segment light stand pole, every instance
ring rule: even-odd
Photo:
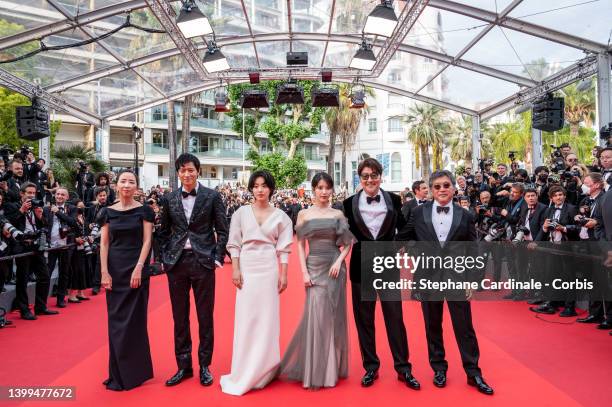
[[[141,129],[135,124],[132,125],[132,130],[134,134],[134,166],[133,166],[136,177],[139,178],[139,165],[138,167],[139,162],[138,145],[138,140],[140,140],[142,136],[142,129]]]

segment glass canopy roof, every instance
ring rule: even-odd
[[[317,77],[322,69],[333,69],[334,80],[350,82],[358,78],[367,84],[393,93],[469,114],[479,114],[536,86],[554,75],[577,66],[589,55],[610,52],[612,0],[558,0],[554,2],[535,0],[417,0],[393,2],[397,16],[418,16],[414,22],[406,17],[403,36],[397,28],[391,38],[366,36],[378,58],[391,49],[391,59],[371,72],[349,69],[348,65],[362,41],[362,30],[369,13],[379,0],[197,0],[197,4],[209,18],[215,32],[215,40],[228,60],[231,71],[214,74],[206,72],[200,61],[212,36],[183,39],[173,22],[181,7],[181,1],[143,0],[2,0],[0,4],[0,71],[4,85],[11,88],[11,76],[25,80],[90,116],[96,124],[181,97],[219,86],[221,79],[224,83],[246,81],[248,70],[259,70],[264,78]],[[3,62],[23,55],[42,47],[64,45],[100,37],[104,39],[74,48],[45,51],[16,62]],[[308,51],[308,67],[292,68],[286,67],[286,51]],[[132,24],[156,31],[152,32],[132,26],[113,32],[129,19]],[[159,16],[159,9],[167,5],[170,21]],[[415,11],[421,2],[426,5],[421,14]]]

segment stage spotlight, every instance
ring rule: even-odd
[[[178,27],[182,33],[187,38],[189,38],[211,34],[213,30],[209,20],[200,10],[194,1],[189,0],[184,2],[176,21]]]
[[[248,74],[250,83],[252,84],[256,84],[260,83],[260,73],[258,72],[249,72]]]
[[[398,20],[391,0],[382,0],[381,3],[376,6],[367,18],[365,26],[363,31],[366,33],[379,35],[387,37],[390,37],[398,24]]]
[[[332,82],[332,71],[323,71],[321,72],[322,82]]]
[[[365,107],[365,91],[363,90],[356,90],[358,91],[354,91],[351,95],[351,101],[350,108],[358,109],[361,108]]]
[[[365,39],[351,61],[350,66],[352,68],[363,70],[372,70],[376,62],[376,58],[372,50],[372,46],[366,43]]]
[[[241,108],[269,108],[268,97],[267,92],[263,90],[253,89],[244,90],[241,96]]]
[[[302,88],[295,82],[289,82],[279,86],[277,90],[277,95],[276,99],[275,104],[304,104],[304,93]]]
[[[515,114],[521,114],[528,111],[532,109],[533,106],[531,102],[525,102],[525,103],[518,105],[515,109]]]
[[[214,41],[210,41],[208,47],[208,49],[205,54],[203,58],[203,63],[206,70],[210,73],[218,72],[220,71],[229,70],[230,68],[226,58],[219,49],[216,45]]]
[[[230,111],[229,104],[229,99],[225,91],[226,90],[218,90],[215,94],[215,112],[228,112]]]
[[[331,87],[323,87],[325,88],[314,89],[312,92],[312,107],[339,107],[339,92],[337,88]]]

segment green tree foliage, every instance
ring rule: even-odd
[[[108,170],[106,163],[97,159],[94,150],[78,145],[67,148],[61,148],[56,150],[50,165],[53,171],[55,177],[61,185],[66,187],[71,191],[75,190],[75,186],[77,178],[77,173],[79,166],[79,161],[83,161],[89,164],[92,172],[95,173]]]
[[[307,173],[307,168],[305,158],[301,155],[297,155],[293,158],[289,158],[284,154],[280,152],[274,152],[266,154],[257,155],[253,154],[251,149],[250,159],[253,163],[253,171],[260,170],[267,170],[274,176],[278,188],[288,188],[295,189],[306,179]]]

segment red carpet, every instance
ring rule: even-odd
[[[204,389],[194,378],[174,388],[167,388],[162,383],[176,371],[173,354],[172,319],[165,275],[154,278],[151,284],[149,330],[156,377],[138,389],[119,393],[106,391],[100,382],[106,378],[108,356],[105,301],[102,294],[83,304],[70,304],[60,316],[40,317],[38,321],[21,321],[16,314],[10,315],[17,328],[0,330],[0,386],[21,386],[36,385],[75,386],[77,402],[54,402],[53,405],[92,406],[115,404],[125,406],[207,406],[312,406],[318,404],[344,406],[408,405],[533,406],[609,406],[609,389],[612,370],[612,338],[606,333],[581,324],[547,323],[528,311],[524,303],[473,303],[474,319],[481,350],[481,367],[488,382],[494,387],[496,395],[488,397],[467,386],[449,319],[445,313],[445,334],[450,381],[445,389],[435,388],[431,382],[432,374],[428,364],[422,316],[418,303],[405,302],[405,316],[414,375],[422,382],[421,392],[412,391],[396,380],[379,307],[377,318],[377,337],[381,365],[380,378],[372,388],[362,389],[359,384],[362,370],[352,312],[349,316],[351,357],[350,376],[333,389],[306,392],[299,384],[276,382],[264,389],[239,397],[227,396],[220,391],[217,379],[230,368],[233,325],[234,289],[231,283],[231,264],[217,273],[217,290],[215,316],[215,349],[212,368],[216,385]],[[304,295],[296,255],[292,255],[288,290],[282,296],[282,325],[281,350],[286,347],[301,315]],[[553,316],[541,318],[555,322],[573,322]],[[2,400],[1,405],[16,405]]]

